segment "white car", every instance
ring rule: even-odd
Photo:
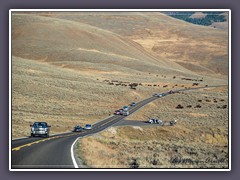
[[[157,97],[162,97],[164,95],[162,94],[157,94],[157,93],[152,96]]]
[[[88,124],[86,124],[84,128],[84,129],[89,130],[91,130],[92,129],[92,125]]]
[[[29,126],[31,127],[31,137],[40,136],[49,137],[50,129],[51,125],[50,127],[46,122],[34,122],[34,124]]]
[[[124,111],[123,110],[122,115],[127,116],[129,115],[129,111]]]
[[[129,110],[129,106],[124,106],[123,109],[123,111],[128,111]]]

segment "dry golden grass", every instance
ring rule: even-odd
[[[120,127],[105,131],[99,135],[85,138],[80,141],[79,155],[88,166],[98,168],[131,168],[133,160],[136,159],[139,166],[139,168],[201,168],[199,167],[208,168],[219,167],[217,168],[227,167],[228,159],[227,137],[219,134],[213,136],[207,133],[200,136],[193,135],[196,129],[192,130],[180,126],[176,127],[164,127],[154,128],[140,127],[143,129],[139,129],[132,127]],[[194,164],[184,164],[180,163],[175,164],[171,161],[175,158],[191,159]],[[210,164],[210,162],[215,160],[223,160],[223,162]],[[203,161],[208,160],[209,162],[198,164],[195,163],[202,160]],[[114,133],[115,130],[118,133]]]

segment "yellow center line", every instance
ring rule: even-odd
[[[25,144],[24,145],[13,148],[12,151],[17,151],[25,147],[28,147],[32,145],[40,143],[46,141],[54,139],[63,137],[67,137],[77,135],[75,134],[68,134],[70,135],[66,135],[56,136],[40,140]],[[79,134],[84,133],[82,132],[80,133],[76,133]]]
[[[63,137],[67,137],[75,135],[77,134],[69,134],[68,135],[56,136],[40,140],[25,144],[24,145],[13,148],[12,151],[17,151],[25,147],[28,147],[32,145],[40,143],[46,141],[54,139]],[[109,121],[108,121],[104,123],[97,127],[99,128],[117,119],[119,117],[117,116],[115,117]],[[132,110],[134,110],[140,106],[143,106],[140,104],[138,104],[131,109]],[[85,132],[80,132],[82,133],[76,133],[79,134],[81,134]]]
[[[132,108],[131,111],[136,109],[141,106],[144,106],[140,104],[138,104]]]
[[[109,121],[108,121],[98,127],[101,127],[108,123],[113,121],[117,119],[119,117],[117,116],[115,117]]]
[[[25,144],[24,145],[13,148],[12,151],[17,151],[25,147],[28,147],[32,145],[40,143],[46,141],[54,139],[63,137],[67,137],[76,135],[75,132],[74,134],[70,134],[66,135],[56,136],[40,140]],[[118,117],[119,116],[115,116],[114,118],[109,121],[108,121],[104,123],[97,127],[99,128],[117,119]],[[136,109],[136,108],[140,107],[142,103],[138,104],[131,109],[131,111]],[[77,134],[81,134],[85,132],[79,132],[81,133],[77,133]]]
[[[53,137],[49,138],[36,141],[26,144],[24,144],[24,145],[13,148],[12,151],[17,151],[21,149],[22,148],[33,145],[34,144],[38,144],[38,143],[53,139],[58,138],[56,137]]]
[[[103,126],[106,125],[106,124],[111,122],[117,119],[119,116],[115,116],[114,118],[109,121],[108,121],[104,123],[99,126],[98,127],[98,128]],[[141,103],[139,104],[138,104],[131,109],[131,111],[136,109],[141,106],[143,105],[140,105],[143,103]]]
[[[12,151],[17,151],[25,147],[28,147],[32,145],[40,143],[46,141],[54,139],[63,137],[67,137],[75,135],[77,134],[69,134],[68,135],[56,136],[40,140],[25,144],[24,145],[13,148]],[[105,122],[105,123],[100,125],[99,127],[98,125],[98,128],[103,126],[117,119],[119,117],[117,116],[115,117],[109,121]],[[133,110],[137,108],[139,108],[137,107],[142,105],[140,104],[136,105],[133,109],[130,110]],[[80,132],[82,133],[76,133],[79,134],[81,134],[85,132]]]

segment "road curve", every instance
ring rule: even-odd
[[[12,140],[11,145],[11,169],[35,169],[33,168],[42,169],[51,169],[49,168],[58,169],[62,168],[66,169],[70,169],[75,168],[73,164],[73,160],[71,156],[71,147],[74,142],[78,137],[82,137],[100,132],[109,127],[124,119],[125,116],[118,115],[114,115],[105,119],[94,124],[92,130],[85,130],[81,132],[77,133],[73,133],[71,132],[52,136],[48,138],[34,137],[36,138],[26,138],[22,139]],[[136,103],[136,106],[130,107],[129,112],[131,114],[135,112],[147,104],[162,97],[150,97],[148,98]],[[220,86],[210,86],[206,87],[201,87],[185,89],[181,89],[173,91],[175,93],[183,91],[195,90],[200,89],[207,88],[222,87]],[[165,93],[168,95],[170,93]]]

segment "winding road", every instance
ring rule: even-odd
[[[94,124],[91,130],[85,130],[81,132],[77,133],[70,132],[51,136],[48,138],[34,137],[36,138],[27,138],[12,140],[11,143],[11,169],[33,169],[35,168],[40,169],[51,169],[49,168],[58,169],[62,168],[66,169],[79,168],[78,164],[74,156],[73,149],[74,145],[78,138],[94,134],[100,132],[109,127],[119,122],[125,118],[125,116],[117,115],[113,115],[105,119]],[[162,98],[166,98],[167,96],[164,97],[150,97],[139,102],[137,102],[135,106],[129,108],[129,115],[135,112],[147,104],[155,100]],[[206,88],[222,87],[220,86],[209,86],[207,87],[202,87],[183,89],[172,91],[176,93],[183,91],[196,90]],[[165,94],[170,95],[169,92]]]

